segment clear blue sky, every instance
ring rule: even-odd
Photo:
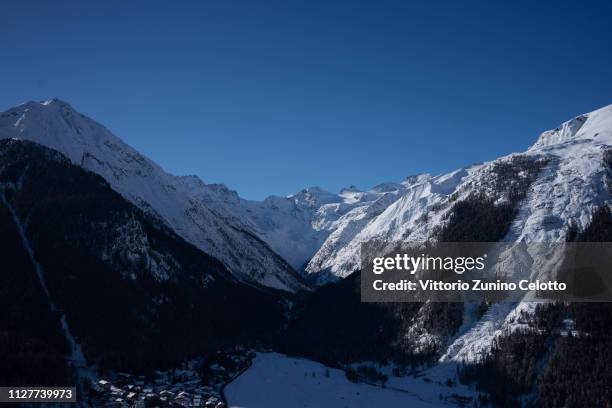
[[[421,172],[438,173],[526,148],[542,132],[573,116],[612,103],[612,2],[514,1],[366,1],[245,1],[185,2],[135,1],[54,1],[2,2],[0,16],[0,110],[24,101],[58,97],[96,119],[172,173],[199,175],[205,182],[223,182],[245,197],[260,199],[270,194],[285,195],[315,184],[334,191],[352,183],[364,189],[384,181],[400,181],[405,176]]]

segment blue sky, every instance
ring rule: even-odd
[[[173,173],[199,175],[205,182],[223,182],[247,198],[260,199],[270,194],[285,195],[316,184],[334,192],[352,183],[364,189],[384,181],[401,181],[405,176],[421,172],[439,173],[527,148],[542,131],[576,115],[612,103],[612,2],[378,1],[259,1],[172,2],[146,1],[65,2],[59,1],[4,2],[0,16],[0,110],[25,101],[58,97],[109,127],[113,132]]]

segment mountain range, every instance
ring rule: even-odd
[[[533,304],[363,304],[359,297],[360,244],[371,240],[412,241],[556,242],[607,238],[612,188],[612,105],[578,116],[542,133],[527,150],[439,175],[417,174],[396,182],[384,182],[365,191],[351,185],[335,194],[313,186],[286,197],[272,196],[262,201],[246,200],[222,184],[207,184],[195,176],[173,176],[94,121],[58,98],[42,102],[26,102],[0,114],[0,223],[5,231],[3,255],[14,271],[2,276],[5,311],[0,339],[15,348],[22,338],[47,350],[47,365],[57,371],[65,352],[71,350],[71,358],[85,375],[90,367],[144,371],[170,366],[193,356],[231,345],[244,344],[266,346],[340,367],[355,361],[392,360],[407,363],[477,363],[505,347],[541,341],[539,334],[524,323],[527,316],[558,320],[562,314],[555,309],[544,314]],[[42,317],[32,324],[21,309]],[[533,365],[540,350],[521,364]],[[45,302],[51,304],[51,313],[43,311]],[[522,332],[518,341],[511,335]],[[37,280],[41,290],[31,286]],[[0,361],[13,361],[0,355]]]
[[[126,144],[104,127],[74,110],[68,103],[53,99],[45,102],[28,102],[0,114],[0,138],[16,138],[30,140],[63,153],[72,163],[102,176],[119,193],[143,210],[161,220],[187,241],[223,262],[234,275],[243,281],[291,292],[297,292],[347,276],[358,268],[360,244],[371,239],[424,241],[435,239],[435,232],[446,222],[451,202],[477,194],[484,195],[498,203],[510,200],[493,181],[501,168],[517,158],[546,161],[546,165],[529,184],[528,191],[504,240],[544,242],[563,240],[570,220],[583,227],[587,224],[593,207],[609,200],[606,165],[602,159],[605,150],[612,145],[612,106],[578,116],[541,135],[525,152],[510,155],[436,176],[425,173],[408,177],[398,183],[384,182],[364,192],[352,185],[335,194],[313,186],[287,197],[271,196],[260,202],[240,198],[237,193],[220,184],[207,184],[195,176],[173,176]]]

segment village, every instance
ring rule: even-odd
[[[226,408],[227,404],[223,392],[224,387],[248,368],[255,353],[238,348],[230,352],[220,352],[212,359],[206,360],[202,359],[189,361],[180,368],[166,371],[156,371],[153,376],[136,376],[125,373],[115,373],[109,374],[108,378],[101,378],[89,385],[89,398],[94,405],[112,408],[151,408],[155,407],[198,408]]]

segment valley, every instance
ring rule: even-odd
[[[155,404],[228,404],[232,406],[402,406],[472,405],[507,397],[511,403],[549,394],[566,383],[561,374],[570,369],[559,355],[582,344],[585,357],[608,352],[611,347],[604,334],[611,323],[604,305],[597,324],[588,323],[589,306],[467,303],[362,303],[360,297],[360,250],[364,242],[550,242],[611,240],[612,168],[612,105],[578,116],[541,135],[529,149],[439,175],[421,174],[363,190],[351,185],[335,194],[313,186],[286,197],[273,196],[261,201],[246,200],[222,184],[207,184],[195,176],[176,176],[168,173],[92,119],[85,117],[64,101],[25,102],[0,114],[0,221],[5,231],[3,257],[9,262],[2,275],[5,310],[0,336],[6,347],[0,361],[15,368],[7,383],[42,377],[57,383],[78,379],[100,400],[121,408],[155,400]],[[47,355],[34,374],[9,355],[17,350],[31,362],[41,353]],[[21,315],[41,316],[40,322],[19,321]],[[582,362],[571,360],[571,366],[584,371]],[[578,396],[569,392],[563,401],[575,401]],[[563,329],[566,320],[574,321],[575,328]],[[519,259],[506,259],[509,269]]]

